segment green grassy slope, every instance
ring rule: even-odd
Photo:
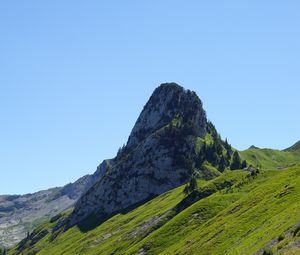
[[[298,152],[300,151],[300,141],[297,142],[292,146],[286,149],[285,150],[285,151]]]
[[[145,250],[149,254],[252,254],[267,247],[268,242],[272,240],[277,241],[271,248],[275,250],[281,246],[277,242],[279,236],[283,235],[282,246],[284,242],[291,243],[296,237],[289,239],[283,233],[300,221],[300,202],[298,198],[300,193],[300,169],[299,167],[279,172],[277,171],[270,171],[262,173],[257,179],[245,183],[244,185],[215,194],[205,200],[199,201],[171,220],[167,225],[163,226],[160,230],[148,237],[135,247],[133,247],[127,254],[135,254],[139,251]],[[168,234],[170,226],[176,228],[176,235],[182,234],[181,238],[173,242],[173,236]],[[168,240],[160,243],[160,239],[166,235]],[[190,220],[185,225],[181,219]],[[209,213],[216,208],[220,210],[214,213]],[[210,218],[206,218],[208,214],[213,216]]]
[[[41,225],[36,231],[36,236],[47,229],[50,233],[44,237],[34,246],[24,250],[23,254],[34,253],[40,251],[40,254],[110,254],[114,252],[121,254],[130,247],[142,240],[146,236],[174,216],[172,210],[186,196],[183,192],[183,187],[179,187],[156,198],[127,214],[120,214],[113,217],[98,227],[88,232],[84,233],[76,226],[58,237],[55,241],[51,242],[52,237],[51,230],[56,222]],[[199,192],[206,196],[213,193],[222,188],[222,183],[229,185],[240,180],[240,177],[247,173],[241,172],[229,172],[212,181],[199,181]]]
[[[248,163],[251,164],[256,167],[256,166],[260,166],[261,168],[268,169],[279,169],[284,168],[293,164],[300,163],[300,150],[293,150],[289,151],[285,150],[284,151],[269,149],[250,149],[243,151],[239,152],[242,158],[247,160]]]
[[[261,255],[264,250],[273,249],[273,253],[281,250],[282,254],[298,254],[299,246],[295,241],[300,239],[300,229],[297,231],[297,222],[300,226],[300,165],[294,165],[287,169],[263,171],[255,177],[251,177],[246,171],[225,171],[222,175],[211,181],[199,181],[197,191],[192,192],[187,198],[183,191],[183,186],[161,195],[135,209],[130,212],[116,215],[89,231],[74,227],[65,232],[61,233],[54,239],[53,227],[57,222],[49,223],[42,225],[36,230],[36,238],[28,241],[22,254],[179,254],[253,254],[259,250]],[[11,250],[9,254],[16,254],[18,250]]]

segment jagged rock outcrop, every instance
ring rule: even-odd
[[[126,146],[119,151],[117,156],[102,167],[101,176],[98,180],[76,203],[74,211],[69,220],[69,227],[80,222],[90,215],[95,215],[99,217],[103,217],[114,213],[134,205],[154,196],[176,187],[188,181],[191,177],[191,159],[195,152],[195,141],[197,137],[204,137],[207,123],[206,114],[202,107],[202,104],[196,93],[185,89],[174,83],[163,84],[156,89],[140,115],[130,135]]]

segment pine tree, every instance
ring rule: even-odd
[[[233,170],[240,169],[241,167],[241,159],[238,152],[236,151],[234,151],[232,158],[232,163],[231,161],[230,169]]]
[[[190,189],[190,191],[192,191],[196,190],[198,185],[197,186],[197,181],[195,176],[194,175],[190,181],[189,185]]]
[[[226,138],[224,143],[224,147],[229,155],[231,156],[232,152],[232,150],[231,146],[228,142],[227,138]]]
[[[247,163],[246,160],[243,160],[241,164],[241,169],[245,169],[247,167]]]
[[[220,159],[219,165],[219,169],[222,173],[224,171],[227,165],[226,159],[225,158],[223,154]]]
[[[197,189],[198,186],[196,177],[195,176],[194,174],[191,179],[187,185],[186,185],[184,189],[184,193],[188,194]]]

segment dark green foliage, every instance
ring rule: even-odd
[[[228,164],[228,162],[223,154],[222,156],[221,154],[219,165],[219,169],[222,173],[224,171]]]
[[[239,151],[234,151],[232,158],[232,161],[230,167],[231,170],[241,169],[242,168],[242,164],[240,156],[238,152]]]
[[[202,166],[205,160],[206,156],[206,144],[205,141],[201,148],[199,152],[196,157],[195,162],[195,164],[196,168],[200,169]]]
[[[185,136],[183,135],[182,131],[182,127],[179,127],[171,125],[167,127],[157,136],[160,144],[161,145],[167,148],[173,147],[175,148],[179,147],[177,145],[184,143]]]
[[[241,169],[245,169],[247,167],[247,163],[246,160],[243,160],[241,164]]]
[[[159,143],[159,145],[169,149],[171,154],[174,159],[173,164],[177,167],[181,167],[190,170],[187,176],[184,177],[185,181],[191,177],[192,173],[192,169],[194,168],[195,160],[195,156],[194,145],[189,142],[188,136],[196,136],[196,128],[194,124],[190,121],[183,124],[182,123],[174,124],[173,123],[169,125],[162,130],[156,133],[155,136]]]
[[[120,156],[124,150],[125,148],[125,144],[123,144],[123,146],[119,148],[117,153],[117,157],[121,157]]]
[[[195,177],[193,177],[190,182],[189,185],[191,190],[196,190],[197,188],[197,181]]]
[[[129,154],[131,153],[131,149],[129,148],[124,144],[123,145],[123,146],[119,148],[117,154],[116,158],[117,160],[121,160],[125,159],[128,155]]]
[[[226,151],[226,159],[229,163],[231,159],[231,153],[228,151]]]
[[[207,162],[218,169],[218,170],[222,172],[227,168],[230,166],[232,151],[231,145],[228,143],[227,139],[223,142],[220,136],[217,132],[215,126],[210,122],[208,122],[207,125],[206,131],[211,137],[213,142],[207,143],[205,140],[199,152],[196,157],[195,161],[195,165],[197,169],[201,169],[203,165],[204,162]]]
[[[208,121],[206,129],[207,133],[211,134],[214,139],[220,137],[215,127],[212,122]]]
[[[285,239],[284,235],[282,233],[278,238],[278,240],[279,242]]]
[[[197,181],[195,176],[193,176],[190,181],[185,187],[184,189],[184,193],[188,194],[192,192],[197,189],[198,185],[197,186]]]
[[[214,143],[212,144],[208,144],[204,143],[196,157],[196,162],[195,160],[196,166],[196,168],[201,169],[204,162],[206,161],[213,165],[214,166],[219,166],[219,155],[218,155],[216,147]]]
[[[223,145],[225,149],[228,153],[231,158],[232,152],[232,148],[230,144],[228,142],[227,138],[226,138],[223,144]]]
[[[189,135],[196,136],[197,134],[197,129],[196,125],[191,121],[188,121],[187,123],[183,125],[183,127],[182,132],[183,136],[187,136]]]
[[[273,255],[274,254],[272,250],[270,249],[266,249],[265,251],[264,249],[263,255]]]

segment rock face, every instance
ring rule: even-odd
[[[136,123],[130,135],[127,145],[127,147],[134,147],[148,136],[171,122],[175,118],[182,118],[182,122],[190,122],[194,124],[196,129],[196,135],[201,137],[205,135],[206,119],[206,115],[202,107],[202,103],[195,93],[188,90],[186,91],[181,87],[174,83],[170,83],[168,84],[163,84],[156,89],[145,106]]]
[[[35,193],[19,196],[0,196],[0,242],[2,246],[9,247],[21,241],[27,234],[30,231],[39,223],[64,210],[70,207],[74,204],[75,200],[65,195],[60,195],[60,188],[55,188]]]
[[[155,90],[139,117],[129,137],[127,144],[120,150],[115,158],[111,160],[106,160],[101,163],[93,175],[87,175],[74,182],[61,187],[38,192],[33,194],[9,196],[0,196],[0,246],[10,247],[25,238],[28,233],[39,224],[50,219],[55,215],[72,207],[76,203],[74,211],[69,220],[69,224],[73,225],[83,220],[89,215],[106,216],[139,203],[147,199],[183,184],[191,178],[191,169],[190,160],[195,152],[195,138],[205,136],[207,122],[205,112],[202,107],[202,103],[196,94],[173,83],[163,84]]]
[[[156,89],[140,115],[130,135],[126,146],[119,151],[116,157],[103,165],[99,169],[99,177],[95,184],[77,201],[74,211],[69,220],[69,225],[71,226],[80,222],[90,215],[95,215],[99,217],[106,216],[127,208],[154,196],[176,187],[188,181],[191,177],[191,169],[190,160],[195,152],[195,138],[205,136],[207,122],[206,114],[202,107],[202,103],[196,94],[173,83],[163,84]]]
[[[0,246],[11,247],[25,238],[28,232],[32,231],[34,227],[43,222],[48,220],[55,215],[72,207],[82,194],[88,190],[95,182],[99,178],[102,176],[103,168],[106,164],[105,160],[93,175],[88,175],[84,176],[73,183],[68,184],[63,187],[54,188],[30,194],[22,195],[12,195],[0,196]]]

